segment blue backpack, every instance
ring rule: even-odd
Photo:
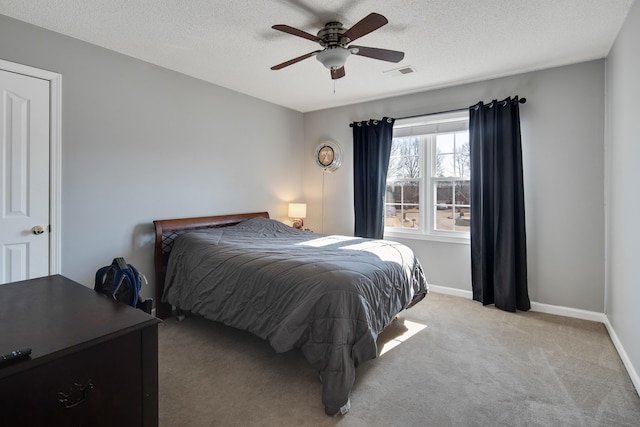
[[[139,302],[139,296],[141,288],[141,275],[133,265],[127,264],[123,257],[119,257],[114,259],[111,265],[100,268],[96,273],[94,290],[110,296],[115,300],[125,303],[133,307],[137,307]]]

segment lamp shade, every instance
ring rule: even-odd
[[[306,218],[306,209],[307,207],[306,203],[289,203],[288,214],[289,218]]]

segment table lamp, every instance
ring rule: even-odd
[[[302,229],[303,225],[304,225],[303,220],[306,216],[306,203],[289,203],[288,216],[293,219],[293,227],[298,229]]]

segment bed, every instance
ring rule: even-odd
[[[268,341],[278,353],[299,348],[309,363],[319,372],[322,383],[322,402],[328,415],[345,414],[350,406],[349,396],[355,380],[355,368],[360,364],[377,356],[377,336],[399,312],[414,305],[426,296],[429,289],[420,264],[409,247],[396,242],[340,236],[322,235],[296,229],[269,218],[267,211],[231,215],[163,220],[155,220],[156,315],[161,318],[170,317],[173,306],[217,322],[248,331]]]

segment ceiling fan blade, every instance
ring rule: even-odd
[[[320,40],[318,37],[303,31],[287,25],[273,25],[272,28],[286,33],[307,39],[315,42],[319,42]]]
[[[306,54],[271,67],[271,70],[278,70],[283,68],[301,61],[315,55],[316,54],[321,51],[317,50],[319,51],[314,51]]]
[[[404,52],[397,51],[391,50],[352,45],[348,47],[352,54],[390,62],[400,62],[404,57]]]
[[[332,80],[333,79],[337,79],[341,78],[345,76],[345,71],[344,66],[342,67],[334,70],[330,70]]]
[[[364,18],[358,22],[345,32],[342,36],[349,39],[349,41],[353,41],[383,26],[389,22],[384,16],[376,13],[371,13]]]

